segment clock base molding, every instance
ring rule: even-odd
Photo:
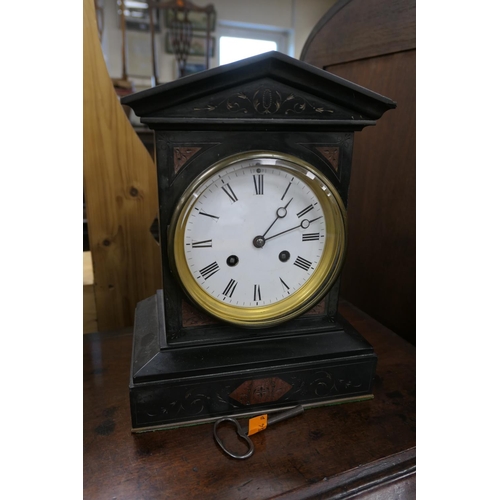
[[[298,335],[250,339],[219,344],[173,347],[166,345],[166,338],[162,291],[140,302],[136,310],[129,391],[133,432],[138,432],[207,422],[223,416],[242,416],[288,408],[300,404],[307,407],[371,399],[377,358],[371,345],[341,317],[337,318],[330,331],[321,330]]]

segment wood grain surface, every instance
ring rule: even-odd
[[[97,324],[97,317],[95,301],[94,284],[94,279],[91,255],[89,251],[85,251],[83,254],[83,333],[92,333],[98,331]]]
[[[408,50],[415,49],[416,45],[416,4],[415,0],[339,0],[322,18],[313,29],[303,48],[300,59],[323,69],[332,64],[338,64]]]
[[[335,66],[328,69],[338,75],[389,96],[398,102],[398,108],[388,113],[374,127],[366,128],[355,139],[348,211],[349,240],[341,290],[342,296],[364,310],[412,343],[416,342],[416,270],[416,138],[415,50]]]
[[[402,493],[398,498],[414,498],[415,447],[415,350],[413,346],[345,301],[340,307],[341,313],[372,343],[379,358],[373,400],[305,410],[304,414],[270,427],[265,431],[252,436],[256,451],[249,460],[238,461],[225,456],[213,441],[211,424],[138,434],[131,434],[128,388],[132,338],[130,330],[112,333],[89,334],[84,336],[84,499],[118,499],[233,500],[274,498],[345,498],[346,493],[358,494],[360,498],[380,498],[380,491]]]
[[[90,245],[93,262],[95,298],[99,331],[112,330],[132,325],[136,303],[156,293],[161,286],[160,251],[149,230],[157,212],[157,197],[156,170],[152,158],[134,131],[121,106],[109,77],[99,42],[93,0],[84,0],[84,36],[83,40],[84,80],[83,92],[84,102],[84,129],[83,140],[84,185]]]
[[[304,61],[320,67],[334,74],[395,100],[398,108],[385,114],[374,126],[355,134],[348,211],[349,240],[346,261],[343,269],[341,292],[342,296],[412,343],[416,342],[416,144],[416,73],[415,0],[340,0],[323,18],[315,28],[301,56]]]

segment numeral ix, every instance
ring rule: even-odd
[[[193,241],[192,244],[192,248],[207,248],[212,247],[212,240],[205,240],[203,241]]]

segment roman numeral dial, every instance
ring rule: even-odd
[[[343,227],[336,227],[337,219],[343,224],[342,213],[336,220],[331,213],[331,200],[339,198],[317,170],[284,158],[267,157],[262,153],[249,153],[247,158],[240,154],[234,162],[221,160],[209,175],[204,173],[180,199],[180,204],[170,226],[177,238],[171,248],[178,270],[174,275],[181,280],[183,290],[195,303],[215,317],[240,324],[238,318],[247,318],[242,326],[260,326],[261,316],[263,327],[275,324],[295,311],[310,305],[327,291],[319,289],[331,271],[343,257],[343,250],[336,247],[337,242],[343,242]],[[274,317],[280,320],[271,323]]]

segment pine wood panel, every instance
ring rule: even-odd
[[[94,280],[92,260],[91,251],[83,251],[83,285],[94,285]]]
[[[95,301],[95,295],[93,285],[83,285],[83,334],[98,332],[97,321],[97,315]]]
[[[92,263],[91,254],[89,251],[83,252],[83,333],[90,333],[98,331],[97,324],[97,317],[95,301],[93,268]]]
[[[99,41],[94,8],[92,0],[84,0],[84,92],[83,140],[84,146],[84,184],[89,232],[90,248],[93,260],[95,297],[99,332],[132,325],[136,303],[154,294],[161,286],[160,252],[157,244],[149,232],[149,228],[157,213],[157,191],[155,167],[150,155],[134,131],[117,98],[107,71]]]

